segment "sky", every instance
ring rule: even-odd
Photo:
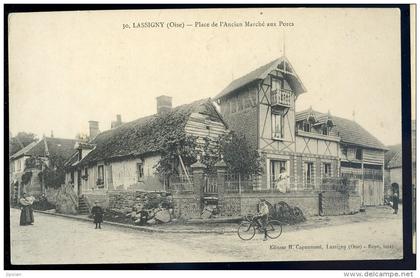
[[[311,107],[319,111],[355,120],[386,145],[401,143],[401,100],[399,11],[395,9],[301,9],[243,9],[115,11],[38,13],[12,14],[9,18],[9,76],[10,129],[13,134],[23,131],[49,136],[52,130],[55,137],[74,138],[77,133],[88,133],[88,120],[99,121],[100,131],[108,130],[117,113],[121,115],[124,122],[156,113],[156,97],[165,94],[173,97],[174,106],[217,95],[233,80],[285,54],[308,90],[297,99],[297,111]],[[223,21],[235,26],[246,22],[265,22],[264,27],[203,27],[207,23],[219,23]],[[175,23],[185,28],[166,28],[169,22]],[[154,27],[132,28],[143,23]],[[156,27],[154,22],[163,22],[164,28]],[[276,23],[276,27],[268,27],[267,23]],[[286,27],[278,22],[289,23]]]

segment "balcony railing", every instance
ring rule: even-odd
[[[274,106],[278,106],[289,107],[291,106],[292,92],[287,90],[279,89],[275,89],[271,91],[271,105]]]

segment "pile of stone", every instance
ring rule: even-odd
[[[168,193],[164,192],[125,191],[117,191],[119,192],[114,192],[109,195],[109,206],[105,213],[105,219],[107,220],[133,224],[136,225],[150,225],[169,222],[172,220],[173,208],[172,196]]]
[[[74,190],[73,186],[68,184],[63,184],[58,191],[57,190],[55,201],[56,199],[56,212],[57,212],[65,214],[76,214],[77,212],[77,208],[78,204],[77,199],[77,195]]]

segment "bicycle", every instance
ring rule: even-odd
[[[251,240],[255,235],[257,229],[260,232],[264,233],[264,229],[257,220],[257,216],[251,215],[247,215],[244,220],[239,224],[237,232],[238,236],[243,240]],[[274,239],[278,238],[282,233],[282,225],[280,221],[276,220],[269,220],[266,225],[266,230],[268,238]]]

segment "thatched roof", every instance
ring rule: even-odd
[[[234,80],[213,99],[217,100],[232,93],[246,85],[258,80],[262,80],[266,78],[269,73],[278,68],[278,66],[285,62],[287,63],[287,70],[294,74],[287,74],[283,73],[285,78],[288,82],[294,92],[298,95],[302,93],[306,92],[306,89],[298,76],[291,66],[290,62],[284,56],[274,60],[262,66],[239,78]]]
[[[343,143],[381,150],[387,150],[383,143],[381,142],[375,137],[360,125],[357,122],[343,118],[315,111],[310,108],[296,113],[296,121],[301,121],[299,120],[305,119],[310,115],[314,115],[316,119],[321,120],[327,118],[327,117],[331,119],[334,125],[332,128],[332,133],[335,135],[340,137],[340,141]]]
[[[174,108],[169,113],[151,115],[129,122],[123,124],[116,128],[105,131],[99,134],[89,143],[95,145],[95,148],[82,159],[79,163],[83,165],[100,161],[108,161],[131,157],[137,157],[160,152],[163,143],[169,138],[180,132],[185,132],[184,128],[189,118],[192,113],[199,113],[206,114],[213,118],[221,119],[216,109],[210,99],[202,99],[189,104],[182,105]],[[72,164],[77,161],[68,161],[67,165]]]

